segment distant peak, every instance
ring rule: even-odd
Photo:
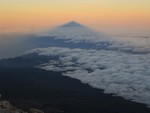
[[[70,21],[72,22],[67,22],[69,23],[65,24],[62,26],[60,27],[82,27],[84,26],[74,21]]]

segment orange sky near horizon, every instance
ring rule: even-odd
[[[150,0],[119,0],[121,1],[115,0],[107,0],[103,1],[99,0],[31,0],[1,0],[0,3],[0,31],[16,31],[28,29],[29,30],[33,30],[42,28],[47,27],[51,27],[59,25],[67,22],[73,20],[84,24],[93,27],[97,27],[101,26],[108,27],[133,27],[150,28]]]

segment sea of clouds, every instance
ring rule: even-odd
[[[43,34],[45,35],[53,37],[55,37],[55,39],[61,39],[65,40],[65,42],[79,43],[83,42],[93,44],[98,48],[103,48],[104,45],[104,49],[110,50],[114,50],[128,52],[135,53],[146,54],[150,53],[150,39],[149,35],[136,36],[132,35],[131,36],[126,35],[114,36],[116,37],[111,36],[107,36],[107,35],[100,32],[96,32],[92,30],[85,27],[85,28],[80,27],[78,28],[71,27],[67,28],[58,28],[47,33],[48,34]]]
[[[56,38],[54,39],[63,39],[67,42],[78,43],[82,42],[95,44],[97,46],[94,49],[90,48],[85,49],[77,48],[55,47],[44,48],[40,48],[29,51],[28,54],[33,53],[37,53],[38,55],[51,56],[56,57],[56,59],[51,60],[48,62],[37,66],[37,68],[54,71],[62,72],[63,75],[80,80],[83,83],[88,84],[94,88],[103,89],[105,93],[110,93],[134,101],[147,104],[150,107],[150,37],[144,36],[135,37],[131,36],[127,36],[123,39],[122,36],[116,37],[111,38],[100,33],[94,32],[88,29],[63,28],[63,29],[59,28],[46,35],[51,36]],[[100,47],[98,50],[97,48]]]
[[[66,76],[80,80],[82,83],[86,83],[90,85],[95,88],[103,89],[105,93],[111,93],[125,98],[130,100],[142,103],[144,103],[150,106],[150,55],[149,53],[145,54],[137,54],[119,51],[88,49],[75,49],[55,47],[51,47],[47,48],[41,48],[30,51],[30,53],[37,53],[38,55],[53,56],[59,56],[59,58],[55,60],[51,60],[48,62],[37,67],[42,69],[62,72],[64,76]]]

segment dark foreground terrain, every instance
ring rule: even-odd
[[[14,105],[24,110],[28,110],[31,108],[37,108],[42,110],[47,113],[150,113],[150,109],[148,109],[145,105],[129,101],[124,99],[120,97],[115,97],[109,94],[104,94],[102,90],[95,89],[86,84],[82,84],[80,81],[66,77],[62,76],[61,73],[56,72],[48,71],[32,68],[0,68],[0,94],[2,94],[2,99],[4,99],[8,100]]]

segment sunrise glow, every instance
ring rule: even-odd
[[[119,0],[121,1],[115,0],[102,0],[104,1],[98,0],[4,0],[0,1],[0,31],[14,30],[27,29],[37,29],[45,27],[52,27],[66,22],[72,20],[74,20],[87,25],[94,27],[104,26],[127,27],[136,27],[149,28],[150,24],[150,1],[148,0]]]

